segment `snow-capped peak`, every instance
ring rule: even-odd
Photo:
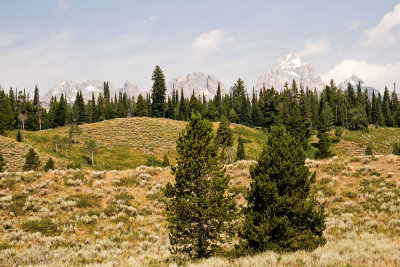
[[[280,68],[296,68],[301,67],[307,65],[307,64],[302,61],[300,57],[297,56],[292,54],[289,54],[284,57],[280,59]]]
[[[301,85],[305,88],[307,87],[312,90],[316,89],[321,91],[324,87],[324,83],[319,75],[311,65],[302,61],[300,57],[292,54],[288,54],[278,60],[270,71],[260,76],[256,85],[256,90],[261,89],[265,85],[266,88],[274,87],[277,91],[283,90],[285,84],[287,83],[291,84],[294,79],[299,87]]]

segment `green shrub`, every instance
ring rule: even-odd
[[[366,147],[365,154],[368,155],[373,155],[373,148],[371,143],[369,143]]]
[[[79,208],[87,208],[100,207],[100,199],[98,196],[91,194],[78,194],[69,197],[65,200],[75,200],[76,202],[76,206]]]
[[[398,142],[397,142],[393,144],[393,154],[396,155],[400,155],[400,143]]]
[[[146,161],[145,165],[147,166],[154,167],[162,167],[163,165],[162,161],[158,160],[155,156],[151,155],[153,156],[149,156]]]
[[[345,191],[341,194],[344,196],[348,198],[353,199],[357,197],[357,193],[350,191]]]
[[[5,250],[11,248],[13,247],[9,244],[7,243],[0,243],[0,250]]]
[[[125,192],[118,194],[115,196],[116,201],[117,200],[121,200],[125,203],[123,204],[129,204],[130,202],[133,198],[133,196]]]
[[[24,222],[21,226],[22,229],[26,232],[30,232],[32,233],[39,232],[45,235],[55,235],[59,233],[60,232],[58,228],[57,224],[53,223],[51,219],[50,218],[46,218],[41,220],[36,220]]]
[[[138,177],[134,176],[130,176],[128,177],[124,177],[120,178],[118,182],[114,183],[115,186],[136,186],[140,185],[140,179]]]
[[[22,215],[23,213],[23,208],[25,204],[27,197],[27,195],[22,193],[18,193],[12,196],[12,202],[10,210],[12,212],[17,216]]]
[[[78,163],[68,163],[67,165],[67,169],[80,169],[81,167],[82,166]]]
[[[337,127],[335,130],[335,136],[340,138],[340,136],[341,138],[343,134],[345,129],[342,127]]]

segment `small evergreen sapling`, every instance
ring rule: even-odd
[[[47,173],[47,171],[55,169],[55,164],[54,160],[50,157],[43,168],[45,172],[46,171]]]
[[[16,137],[16,141],[18,142],[22,142],[22,135],[20,130],[18,129]]]
[[[34,150],[33,148],[30,148],[29,152],[26,154],[26,158],[25,163],[23,169],[25,171],[33,170],[37,171],[39,168],[41,164],[40,159],[38,155]]]
[[[319,205],[315,198],[310,196],[310,189],[315,180],[315,173],[311,174],[305,163],[305,155],[301,146],[298,141],[287,133],[284,127],[274,127],[271,130],[267,143],[258,159],[258,163],[250,170],[252,180],[247,197],[248,206],[244,210],[245,219],[243,228],[240,234],[242,240],[239,252],[252,254],[272,250],[278,252],[283,252],[301,250],[312,250],[327,242],[322,233],[325,229],[325,218],[324,207]]]
[[[163,167],[167,167],[170,166],[170,163],[167,155],[165,154],[164,153],[163,162],[162,160],[162,165]]]

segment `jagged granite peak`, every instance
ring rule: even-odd
[[[278,60],[270,71],[260,76],[255,86],[256,90],[262,89],[264,84],[267,89],[273,87],[279,91],[283,90],[284,86],[286,82],[290,85],[294,79],[299,87],[301,83],[305,89],[307,87],[312,90],[316,89],[319,91],[323,90],[325,85],[322,80],[320,76],[313,67],[309,64],[302,61],[300,57],[292,54],[288,54]]]
[[[196,96],[200,95],[201,96],[204,94],[207,100],[212,99],[215,95],[217,91],[218,84],[220,81],[216,78],[210,75],[206,75],[201,72],[194,72],[189,74],[185,77],[177,77],[171,80],[167,84],[167,95],[172,95],[172,89],[178,90],[180,95],[181,89],[183,87],[184,97],[190,97],[193,93],[193,89]],[[222,95],[229,94],[229,90],[220,82],[221,92]]]
[[[78,91],[81,91],[83,96],[84,100],[87,101],[92,97],[93,92],[97,101],[98,94],[103,92],[104,81],[96,80],[89,80],[85,82],[79,83],[74,83],[68,80],[69,81],[62,81],[57,84],[50,89],[46,94],[41,97],[43,103],[49,103],[52,96],[56,96],[58,100],[63,93],[67,99],[68,103],[74,103],[76,95]],[[109,82],[110,92],[111,97],[114,97],[115,94],[119,95],[119,92],[123,93],[126,92],[129,97],[135,96],[136,98],[140,92],[137,86],[130,82],[125,82],[122,87],[114,83]]]
[[[368,92],[368,94],[371,99],[372,97],[373,92],[377,97],[380,92],[380,91],[370,86],[365,85],[364,81],[358,77],[354,74],[353,75],[339,84],[338,87],[340,87],[344,90],[346,90],[348,86],[349,82],[350,83],[356,92],[357,88],[357,87],[359,83],[360,83],[362,91],[364,92],[366,89]]]

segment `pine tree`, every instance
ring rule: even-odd
[[[281,252],[300,250],[312,250],[326,243],[323,233],[325,229],[325,219],[324,208],[319,206],[315,198],[310,197],[310,189],[315,180],[315,173],[311,174],[305,164],[305,155],[299,143],[287,133],[283,127],[272,127],[267,143],[258,159],[257,165],[250,170],[252,180],[247,197],[248,206],[244,210],[245,219],[243,229],[240,235],[243,239],[241,248],[248,253],[258,253],[270,250]]]
[[[0,172],[4,172],[5,171],[6,163],[5,159],[4,159],[2,154],[0,152]]]
[[[232,107],[229,112],[229,118],[230,122],[234,123],[238,123],[239,121],[239,117],[238,115]]]
[[[322,131],[319,131],[318,134],[319,141],[317,145],[318,149],[317,156],[317,158],[325,158],[332,157],[333,155],[330,149],[331,143],[331,141],[329,137],[326,132]]]
[[[165,115],[165,108],[166,92],[165,77],[163,72],[161,68],[157,65],[153,73],[152,80],[154,81],[152,89],[152,116],[155,117],[164,117]]]
[[[46,173],[47,171],[55,169],[55,164],[54,160],[50,157],[43,168]]]
[[[20,130],[18,129],[16,137],[16,141],[18,142],[22,142],[22,135]]]
[[[170,162],[167,155],[165,154],[164,153],[163,162],[162,160],[162,165],[163,167],[167,167],[170,166]]]
[[[177,140],[177,164],[172,169],[175,176],[175,184],[168,183],[166,189],[166,196],[170,199],[167,203],[167,217],[171,254],[185,254],[192,258],[204,258],[212,256],[233,234],[232,222],[236,217],[236,204],[232,196],[225,195],[230,178],[226,175],[218,154],[218,147],[214,140],[211,123],[205,120],[199,115],[192,115],[186,128]]]
[[[66,124],[67,118],[67,102],[65,99],[63,94],[62,94],[59,102],[57,105],[55,112],[54,125],[55,127],[59,126],[63,126]]]
[[[220,122],[219,126],[217,130],[217,136],[216,134],[217,142],[218,144],[227,147],[232,146],[233,142],[233,132],[231,128],[230,130],[230,121],[224,116],[222,116]]]
[[[4,131],[13,128],[15,123],[14,116],[13,111],[12,113],[10,102],[8,96],[5,94],[3,90],[0,90],[0,135],[4,135]]]
[[[83,97],[82,92],[77,92],[76,98],[73,107],[73,121],[74,123],[79,125],[84,123],[87,122],[87,117],[85,105]]]
[[[181,88],[181,98],[179,104],[179,119],[182,120],[187,120],[188,118],[188,110],[187,103],[184,97],[183,88]]]
[[[245,152],[243,140],[240,136],[238,139],[238,143],[236,157],[236,161],[243,160],[245,159]]]
[[[145,100],[141,94],[140,93],[137,99],[136,109],[135,116],[139,116],[140,117],[144,116],[148,116],[148,111]]]
[[[23,169],[25,171],[33,170],[37,171],[39,168],[41,164],[40,159],[36,152],[35,152],[33,148],[30,148],[29,152],[26,154],[26,158],[25,163]]]
[[[386,86],[385,89],[383,99],[382,110],[385,122],[385,126],[392,127],[396,126],[395,125],[395,121],[390,108],[391,103],[390,102],[390,98],[388,90]]]
[[[214,102],[215,106],[218,111],[219,116],[223,115],[221,114],[222,104],[222,98],[221,91],[220,82],[218,82],[217,91],[215,96],[214,97]]]

